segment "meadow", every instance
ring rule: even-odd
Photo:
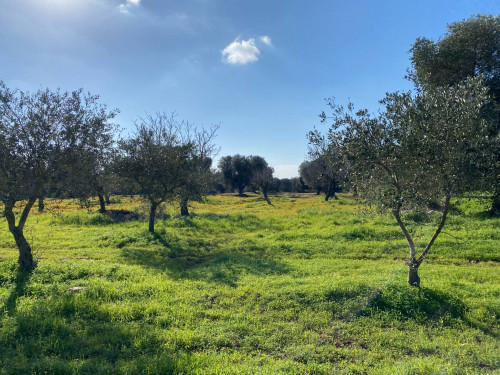
[[[446,225],[420,270],[421,289],[407,286],[407,244],[394,219],[363,206],[346,193],[328,202],[313,194],[294,194],[271,196],[271,207],[258,195],[242,198],[229,195],[207,196],[200,202],[190,203],[191,217],[177,218],[169,205],[157,220],[155,235],[148,233],[146,220],[116,223],[109,216],[98,214],[95,200],[88,208],[70,200],[50,200],[46,212],[30,214],[25,232],[39,260],[37,268],[28,274],[17,269],[17,250],[4,218],[0,219],[0,374],[485,374],[500,373],[500,220],[482,214],[488,202],[472,198],[456,202]],[[421,247],[432,232],[438,218],[431,213],[405,216]],[[108,209],[144,210],[138,198],[113,197]]]

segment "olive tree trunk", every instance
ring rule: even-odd
[[[393,213],[408,243],[410,250],[410,256],[407,263],[409,268],[408,275],[408,282],[410,286],[420,287],[420,278],[418,274],[418,270],[439,234],[444,226],[450,206],[450,198],[448,195],[445,199],[445,203],[441,219],[432,237],[420,256],[417,259],[415,245],[411,236],[404,224],[400,216],[400,208],[393,209]]]
[[[24,236],[24,232],[16,227],[15,229],[11,231],[15,239],[15,241],[19,251],[19,255],[18,262],[23,269],[30,270],[34,268],[35,264],[32,253],[32,249]]]
[[[187,216],[189,215],[188,204],[187,206],[188,200],[188,198],[186,197],[184,198],[182,198],[180,202],[180,215],[183,216]]]
[[[99,212],[102,213],[106,213],[106,203],[104,197],[102,193],[98,193],[99,204],[100,206]]]
[[[263,190],[263,194],[264,198],[269,205],[273,205],[272,204],[268,196],[267,190]]]
[[[409,285],[417,287],[420,287],[420,278],[418,274],[418,265],[415,267],[411,265],[409,265],[408,280]]]
[[[22,269],[29,270],[34,269],[36,265],[33,257],[32,250],[23,233],[24,226],[30,211],[36,200],[36,197],[30,197],[21,214],[18,224],[16,226],[16,220],[14,212],[14,202],[5,202],[5,216],[8,224],[9,230],[12,234],[15,240],[19,253],[18,263]]]
[[[492,205],[489,211],[490,215],[495,216],[500,216],[500,191],[499,191],[494,194]]]
[[[41,195],[38,199],[38,210],[39,212],[43,212],[45,207],[44,203],[44,199]]]
[[[336,192],[327,192],[325,195],[325,201],[329,201],[330,198],[337,199],[338,199],[335,193]]]
[[[148,227],[149,232],[154,233],[155,222],[156,210],[160,203],[150,200],[150,204],[149,223],[149,229]]]

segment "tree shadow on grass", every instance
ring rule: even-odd
[[[365,316],[376,315],[382,313],[387,313],[393,318],[404,321],[407,320],[413,320],[420,324],[431,324],[438,323],[447,326],[453,326],[459,321],[463,322],[479,330],[488,335],[499,338],[499,334],[479,323],[471,321],[467,315],[468,307],[464,302],[455,296],[439,291],[426,288],[417,288],[406,285],[393,284],[378,293],[376,297],[372,299],[365,309],[361,310],[358,316]]]
[[[249,244],[249,254],[235,249],[221,249],[217,243],[212,243],[196,240],[192,243],[188,243],[181,246],[171,243],[159,234],[154,234],[155,239],[163,248],[149,249],[128,246],[123,248],[121,256],[131,263],[137,264],[169,273],[175,278],[199,280],[222,283],[231,286],[236,286],[239,279],[246,274],[261,276],[284,274],[290,272],[291,267],[287,264],[278,260],[262,257],[264,250],[255,244]],[[260,254],[255,257],[251,254]]]
[[[174,357],[171,353],[185,350],[182,345],[174,346],[166,350],[157,351],[163,344],[162,340],[152,327],[147,329],[130,321],[117,319],[108,308],[101,306],[103,301],[91,294],[87,296],[88,291],[83,291],[77,294],[62,294],[55,292],[44,298],[37,299],[31,310],[13,311],[8,326],[0,329],[2,333],[2,349],[0,353],[0,363],[5,373],[20,374],[36,373],[65,374],[77,373],[82,374],[139,373],[187,373],[186,364]]]
[[[16,275],[14,282],[14,288],[9,295],[3,307],[0,312],[4,313],[5,311],[10,316],[14,315],[18,299],[26,293],[27,285],[33,270],[24,270],[20,267],[17,267]]]
[[[389,313],[399,320],[413,319],[422,322],[427,322],[431,320],[440,320],[444,318],[460,319],[464,319],[467,308],[465,304],[459,299],[442,292],[426,288],[417,288],[405,285],[392,284],[385,288],[370,303],[365,312],[383,311]]]

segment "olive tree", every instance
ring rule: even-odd
[[[136,132],[128,139],[120,141],[120,147],[121,151],[115,160],[115,167],[117,174],[134,184],[138,192],[149,204],[149,232],[154,233],[156,211],[161,204],[170,199],[178,198],[181,189],[188,179],[188,172],[192,165],[193,144],[185,141],[182,135],[182,124],[177,121],[174,115],[167,115],[161,112],[155,115],[148,115],[144,118],[140,118],[136,123]]]
[[[253,185],[260,189],[267,203],[270,205],[272,204],[269,198],[268,194],[270,189],[273,182],[273,177],[274,169],[268,165],[267,161],[263,157],[259,156],[250,156],[249,160],[251,167],[252,174],[251,181]]]
[[[114,134],[114,126],[108,122],[116,115],[115,111],[108,112],[104,105],[100,104],[98,96],[83,93],[81,89],[70,93],[46,89],[32,93],[8,89],[4,83],[0,81],[0,200],[4,206],[4,214],[19,251],[19,265],[25,269],[31,269],[35,267],[32,250],[24,235],[24,228],[33,204],[47,190],[73,187],[78,184],[85,184],[85,175],[81,173],[84,160],[83,156],[87,151],[97,152],[103,141]],[[20,212],[18,219],[15,212]]]
[[[112,172],[112,164],[113,156],[116,152],[114,132],[110,132],[96,140],[96,147],[90,148],[84,148],[79,152],[74,154],[75,159],[71,164],[77,166],[77,170],[69,176],[70,183],[66,184],[63,189],[72,196],[84,199],[97,195],[99,203],[99,213],[105,213],[107,200],[114,182],[115,177]]]
[[[349,177],[357,187],[359,194],[369,202],[392,213],[407,241],[410,251],[407,263],[409,268],[409,285],[420,286],[418,270],[445,224],[452,198],[461,196],[474,188],[477,179],[483,179],[496,172],[492,164],[493,150],[499,146],[498,138],[491,138],[487,123],[481,116],[482,108],[489,103],[488,90],[479,79],[468,79],[452,87],[437,87],[412,94],[411,92],[389,94],[380,102],[385,105],[385,111],[377,116],[371,116],[366,109],[356,112],[351,103],[345,108],[330,101],[333,122],[327,137],[332,148],[341,150],[350,166]],[[441,218],[433,234],[424,248],[419,252],[411,235],[402,219],[402,212],[426,209],[430,202],[441,202]],[[325,122],[329,118],[324,112],[321,116]]]
[[[300,176],[307,185],[319,194],[323,191],[325,194],[325,202],[332,198],[337,199],[336,192],[340,190],[343,180],[345,180],[345,171],[342,167],[342,159],[339,152],[334,150],[327,151],[323,149],[320,153],[316,152],[310,152],[312,160],[303,162],[299,167],[299,172]],[[321,136],[318,132],[314,131],[309,134],[310,145],[317,145]]]
[[[199,128],[194,126],[188,122],[183,122],[183,124],[179,129],[183,144],[192,144],[191,155],[189,161],[190,166],[186,170],[184,176],[185,180],[183,184],[180,188],[180,212],[181,216],[189,216],[188,203],[190,199],[200,200],[202,195],[208,192],[215,179],[211,168],[213,157],[218,153],[219,148],[213,143],[220,125],[214,125],[208,128]]]
[[[251,182],[252,176],[252,166],[248,157],[238,154],[231,156],[226,156],[221,158],[218,164],[219,169],[223,176],[227,188],[233,191],[237,188],[239,196],[243,196],[244,188]]]
[[[481,77],[494,101],[482,110],[482,116],[490,125],[490,136],[493,137],[500,132],[500,16],[478,15],[465,20],[449,24],[447,33],[437,41],[421,38],[417,39],[411,49],[412,70],[409,77],[419,86],[454,86],[469,77]],[[489,179],[477,180],[478,190],[494,192],[494,197],[490,212],[496,215],[500,215],[500,175],[488,176]],[[498,149],[495,157],[497,162],[500,158],[500,151]]]
[[[323,185],[320,178],[321,174],[320,161],[318,158],[313,160],[307,161],[302,162],[299,166],[299,175],[303,180],[309,189],[315,190],[318,196],[323,189]]]

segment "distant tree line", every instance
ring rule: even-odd
[[[310,189],[301,177],[287,178],[280,179],[274,176],[274,171],[263,157],[254,155],[246,156],[237,154],[222,157],[218,164],[217,184],[216,187],[217,191],[221,193],[231,192],[232,193],[236,192],[240,196],[244,196],[244,192],[262,193],[265,200],[271,205],[269,193],[287,192],[292,193],[299,193],[308,192]]]

